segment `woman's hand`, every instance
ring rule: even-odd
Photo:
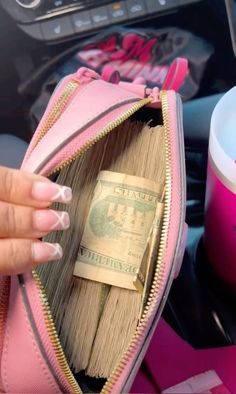
[[[67,229],[70,224],[69,217],[67,212],[60,212],[49,209],[49,206],[54,202],[70,203],[72,197],[72,193],[70,188],[55,184],[40,176],[4,167],[0,167],[0,274],[7,275],[20,273],[31,269],[40,263],[62,258],[62,250],[60,244],[51,244],[42,242],[37,239],[44,236],[51,231]]]

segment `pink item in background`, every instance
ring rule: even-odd
[[[236,166],[235,162],[236,156],[236,87],[225,94],[216,106],[212,116],[209,145],[209,150],[208,171],[205,210],[205,226],[204,243],[208,260],[220,278],[236,290]]]
[[[149,349],[144,359],[144,361],[131,389],[131,393],[158,393],[170,387],[180,383],[199,374],[212,370],[217,374],[225,387],[224,390],[228,389],[231,394],[236,393],[235,363],[236,357],[236,346],[232,346],[200,350],[193,349],[190,345],[177,335],[165,321],[161,319],[151,341]],[[220,394],[226,393],[224,391],[219,391]]]

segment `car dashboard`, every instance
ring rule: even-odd
[[[52,42],[75,36],[91,34],[114,24],[121,23],[133,23],[164,14],[168,12],[173,12],[187,5],[201,1],[202,0],[128,0],[115,2],[104,0],[100,1],[88,0],[84,1],[62,0],[1,0],[0,4],[15,21],[20,28],[28,35],[39,40]]]

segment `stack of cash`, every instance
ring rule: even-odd
[[[164,136],[162,126],[150,127],[141,123],[131,122],[127,120],[60,173],[56,182],[73,187],[73,204],[68,208],[71,219],[71,227],[67,232],[53,233],[46,237],[49,242],[60,242],[64,249],[63,259],[55,264],[44,265],[37,270],[46,289],[53,315],[65,353],[74,371],[85,370],[90,376],[101,377],[108,377],[128,345],[136,329],[149,292],[156,262],[162,215],[165,177]],[[55,204],[58,209],[62,209],[61,205]]]

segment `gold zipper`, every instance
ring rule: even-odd
[[[36,146],[48,131],[55,123],[58,119],[68,103],[68,102],[75,92],[79,85],[79,81],[73,80],[68,83],[68,84],[65,88],[60,96],[56,102],[53,106],[53,108],[49,113],[46,119],[42,123],[38,131],[37,132],[37,137],[28,154],[32,153],[31,152]]]
[[[165,144],[166,189],[163,219],[156,270],[153,281],[148,300],[141,319],[133,338],[127,350],[124,354],[116,367],[102,389],[101,394],[111,393],[115,385],[122,373],[127,363],[132,356],[133,350],[138,346],[140,337],[144,331],[147,325],[153,302],[157,295],[163,282],[164,274],[164,255],[169,226],[170,216],[171,188],[171,172],[170,161],[171,157],[170,146],[170,127],[168,119],[168,108],[167,93],[163,90],[160,94],[162,106],[162,111],[164,122]],[[71,371],[68,364],[59,339],[52,316],[49,304],[42,284],[36,272],[33,270],[33,276],[36,282],[42,301],[44,316],[50,339],[54,349],[59,365],[65,376],[67,381],[71,387],[73,393],[82,393],[82,392]],[[140,101],[122,115],[108,125],[92,139],[88,141],[85,145],[76,152],[68,159],[55,168],[48,176],[64,168],[84,153],[96,143],[133,114],[142,107],[151,102],[151,98],[147,98]]]
[[[43,286],[36,271],[33,271],[32,274],[39,292],[43,309],[43,313],[45,318],[46,325],[50,340],[53,346],[54,351],[58,362],[60,367],[64,374],[68,383],[71,387],[73,394],[83,394],[80,388],[71,371],[62,348],[60,342],[55,326],[51,313],[51,312],[47,297],[44,290]]]
[[[50,308],[42,291],[40,289],[43,287],[40,284],[39,277],[37,280],[37,275],[34,271],[33,275],[40,292],[44,310],[47,317],[46,322],[48,329],[49,335],[53,344],[55,345],[55,351],[60,365],[65,374],[69,383],[73,389],[73,393],[82,393],[70,370],[60,344],[52,318],[52,316],[48,312]],[[68,102],[72,97],[79,85],[79,81],[73,80],[68,83],[68,84],[54,105],[52,110],[49,113],[46,119],[41,126],[38,132],[37,138],[31,148],[26,154],[29,154],[58,119],[68,103]],[[0,351],[2,346],[1,341],[4,337],[4,333],[6,320],[7,309],[7,305],[9,297],[10,287],[10,277],[6,276],[1,279],[0,284]]]
[[[104,385],[101,394],[105,394],[112,393],[115,385],[122,373],[127,363],[132,356],[133,350],[138,346],[140,338],[148,323],[148,319],[150,314],[152,305],[159,292],[161,284],[163,283],[165,266],[164,261],[164,255],[168,234],[170,218],[171,188],[171,169],[170,164],[171,160],[170,139],[170,127],[168,117],[168,108],[167,91],[160,91],[160,98],[162,106],[162,113],[164,122],[165,144],[165,165],[166,175],[164,207],[163,220],[159,245],[159,249],[156,268],[149,296],[137,329],[131,342],[128,348],[115,368],[107,381]]]
[[[77,151],[68,159],[64,161],[50,172],[46,175],[49,176],[61,170],[72,163],[74,161],[79,157],[81,156],[96,143],[106,136],[108,134],[122,123],[140,109],[151,102],[152,99],[148,97],[141,100],[140,100],[136,103],[128,110],[123,114],[110,123],[104,128],[94,137],[93,137],[89,140]]]
[[[171,157],[170,148],[170,128],[168,118],[168,108],[167,93],[163,91],[159,93],[162,105],[162,110],[164,122],[165,142],[165,160],[166,178],[165,201],[162,229],[161,233],[157,263],[157,265],[148,300],[138,327],[129,347],[105,384],[101,392],[103,394],[111,393],[125,366],[132,355],[133,349],[138,345],[139,339],[147,324],[148,320],[148,315],[150,312],[150,308],[159,291],[160,285],[162,284],[164,275],[164,255],[169,226],[170,215],[171,185],[171,178],[170,161]],[[121,118],[113,122],[104,129],[93,141],[89,141],[83,148],[83,149],[76,153],[69,159],[64,162],[50,173],[51,174],[62,169],[73,161],[79,156],[81,155],[94,144],[125,120],[135,111],[130,112],[132,109]],[[151,101],[149,100],[146,104]]]
[[[52,343],[59,365],[64,374],[67,381],[71,387],[73,393],[77,394],[83,394],[71,371],[68,364],[59,339],[52,316],[50,308],[44,288],[35,270],[32,273],[38,289],[42,302],[44,316],[45,320],[51,343]],[[145,98],[136,103],[127,111],[112,122],[110,123],[103,129],[93,138],[89,140],[86,144],[71,156],[71,158],[66,160],[53,170],[48,176],[55,172],[60,170],[75,160],[84,153],[90,148],[97,142],[118,126],[132,115],[141,108],[151,102],[151,98]]]

